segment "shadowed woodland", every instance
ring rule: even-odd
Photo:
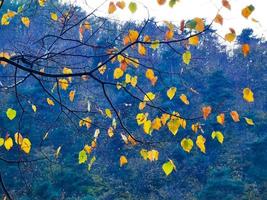
[[[237,200],[267,200],[267,155],[266,119],[267,103],[266,99],[267,83],[266,69],[267,53],[267,41],[255,36],[252,29],[245,29],[237,36],[233,28],[224,36],[219,35],[213,27],[213,23],[221,23],[220,9],[212,22],[197,18],[175,25],[170,22],[160,22],[150,17],[139,23],[132,21],[122,23],[118,21],[96,15],[97,8],[90,13],[85,13],[81,8],[50,0],[8,1],[1,0],[0,6],[0,96],[0,198],[5,199],[89,200],[100,199],[134,199]],[[126,12],[135,12],[139,3],[128,4],[108,1],[108,13],[112,14],[118,9],[130,9]],[[251,5],[246,8],[239,8],[247,19],[254,10]],[[223,1],[222,9],[229,9],[228,1]],[[179,6],[178,2],[171,0],[169,6]],[[160,5],[166,1],[158,1]]]

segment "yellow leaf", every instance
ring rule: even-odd
[[[165,113],[163,113],[161,117],[161,121],[164,126],[170,118],[170,115]]]
[[[151,126],[152,126],[152,124],[151,120],[148,120],[144,122],[143,129],[146,134],[151,134],[153,130]]]
[[[39,1],[39,5],[43,7],[45,4],[47,0],[37,0]]]
[[[244,88],[243,91],[243,98],[248,102],[254,102],[254,95],[250,88]]]
[[[128,163],[127,158],[124,156],[120,156],[120,167],[121,167],[126,164]]]
[[[197,133],[199,127],[199,123],[194,123],[196,124],[192,124],[191,128],[193,132]]]
[[[122,77],[124,73],[124,71],[120,68],[119,67],[114,70],[114,74],[113,75],[114,79],[118,79]]]
[[[67,90],[67,89],[69,85],[69,83],[67,79],[60,79],[58,80],[59,86],[62,88],[60,89],[66,90]]]
[[[6,114],[9,120],[13,120],[16,116],[16,110],[12,109],[13,108],[8,108],[6,112]]]
[[[139,110],[143,110],[145,108],[146,104],[146,102],[140,102],[139,105]]]
[[[192,45],[197,46],[199,42],[199,37],[197,36],[192,36],[194,37],[190,37],[189,40],[189,44]]]
[[[172,87],[168,89],[167,94],[168,98],[171,100],[172,100],[176,93],[177,89],[176,87]]]
[[[222,113],[218,115],[217,118],[217,122],[222,125],[224,125],[225,118],[225,114],[223,113]]]
[[[72,72],[73,74],[72,69],[65,67],[64,67],[62,71],[63,71],[63,74],[72,74]],[[69,82],[72,82],[72,77],[68,77]]]
[[[248,118],[245,117],[245,120],[247,124],[252,126],[255,125],[252,119]]]
[[[91,26],[89,22],[87,21],[85,21],[83,25],[86,30],[90,30],[91,28]]]
[[[201,151],[201,152],[206,153],[206,150],[205,145],[206,139],[201,135],[200,135],[197,137],[196,144]]]
[[[213,131],[212,134],[212,139],[213,139],[217,138],[218,142],[220,142],[222,144],[224,140],[224,136],[223,135],[220,131]]]
[[[137,8],[137,4],[134,2],[130,2],[128,7],[132,14],[136,12]]]
[[[31,106],[33,111],[36,112],[37,110],[37,109],[36,105],[32,104],[32,106]]]
[[[105,109],[105,114],[106,112],[107,117],[112,118],[112,113],[110,109]]]
[[[213,109],[209,106],[205,106],[203,107],[202,108],[203,117],[206,121],[207,118],[210,114],[212,110]]]
[[[191,55],[190,51],[185,51],[187,52],[183,53],[182,58],[183,58],[183,62],[188,65],[190,63],[191,59]]]
[[[237,111],[231,111],[231,113],[230,114],[234,122],[239,122],[240,121],[239,117],[239,113],[238,115]]]
[[[16,132],[14,136],[15,142],[16,144],[21,145],[23,140],[23,138],[21,134],[17,132],[17,134]]]
[[[73,91],[70,91],[69,95],[69,99],[72,103],[74,100],[74,99],[76,91],[75,90],[71,90]]]
[[[189,105],[189,100],[188,100],[186,95],[185,94],[181,94],[180,97],[180,99],[184,104]]]
[[[98,69],[99,73],[103,75],[105,72],[107,68],[107,67],[108,66],[104,65],[99,68]]]
[[[242,51],[245,58],[249,53],[250,51],[250,47],[249,44],[243,44],[242,47]]]
[[[171,119],[167,124],[168,128],[174,136],[175,135],[176,135],[179,129],[180,125],[179,119],[178,118],[176,119]]]
[[[0,138],[0,147],[4,145],[4,139],[2,138]]]
[[[181,145],[184,150],[185,151],[189,153],[190,153],[191,150],[193,146],[194,145],[192,140],[188,138],[189,139],[184,138],[181,142]]]
[[[109,5],[108,9],[108,13],[111,14],[115,12],[116,10],[116,4],[115,6],[114,2],[110,2]]]
[[[158,47],[159,49],[160,41],[158,40],[156,40],[152,42],[151,47],[153,50],[156,50]]]
[[[92,151],[92,147],[86,144],[84,147],[84,149],[86,152],[86,153],[90,154]]]
[[[5,140],[4,145],[7,151],[8,150],[9,151],[13,146],[13,141],[11,137],[9,137]]]
[[[151,69],[147,69],[146,74],[146,78],[148,78],[153,86],[154,86],[157,80],[157,77],[154,75],[154,71]]]
[[[145,54],[146,56],[146,50],[145,46],[139,43],[138,46],[138,52],[139,54],[144,56]]]
[[[148,151],[144,149],[141,149],[140,152],[141,157],[142,156],[144,160],[147,160],[148,158]]]
[[[200,32],[204,31],[205,25],[203,19],[197,17],[195,18],[194,19],[196,23],[196,25],[195,30],[199,32]]]
[[[1,57],[5,58],[9,60],[11,56],[10,55],[8,52],[0,52],[0,57]],[[9,63],[2,61],[0,61],[0,65],[4,65],[2,66],[4,67]]]
[[[109,138],[110,136],[110,138],[114,136],[114,131],[113,127],[109,127],[108,132],[107,131]]]
[[[156,95],[151,92],[147,92],[149,93],[146,93],[144,97],[144,101],[146,102],[154,100],[155,96]]]
[[[179,122],[182,128],[185,129],[186,127],[186,120],[185,119],[179,118]]]
[[[138,81],[138,77],[136,76],[135,76],[131,78],[131,85],[134,87],[136,87]]]
[[[161,119],[157,117],[157,118],[154,119],[152,123],[152,129],[157,130],[159,130],[160,129],[162,125],[161,124]]]
[[[21,148],[26,154],[29,154],[31,149],[31,143],[29,139],[28,138],[24,138],[22,141]]]
[[[148,151],[147,154],[147,158],[151,161],[157,161],[158,160],[159,152],[156,150],[150,150],[152,151]]]
[[[227,33],[225,36],[225,40],[229,42],[233,42],[235,40],[236,36],[236,34],[232,32],[231,33]]]
[[[81,150],[79,153],[79,158],[78,156],[79,164],[85,163],[87,160],[87,155],[85,150]]]
[[[48,105],[53,106],[55,105],[53,101],[54,100],[52,100],[49,98],[47,98],[47,101]]]
[[[135,42],[137,39],[139,35],[138,31],[134,30],[129,30],[128,36],[130,40],[131,43]]]
[[[30,19],[27,17],[22,17],[21,20],[24,25],[29,28],[30,24]]]
[[[137,124],[139,125],[144,124],[147,120],[147,116],[143,113],[138,113],[136,116]]]
[[[91,126],[91,124],[92,120],[88,117],[84,118],[83,119],[79,121],[79,125],[80,127],[85,126],[86,126],[88,130]]]
[[[57,21],[58,19],[58,17],[56,13],[50,13],[50,16],[52,20]]]
[[[176,168],[172,160],[169,160],[169,161],[163,164],[162,167],[163,170],[166,175],[167,176],[172,173],[172,171],[176,169]]]
[[[56,151],[55,154],[55,158],[57,159],[58,158],[61,151],[61,148],[63,147],[59,146]]]

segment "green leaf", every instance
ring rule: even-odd
[[[16,116],[16,110],[12,109],[13,108],[8,108],[6,112],[7,117],[11,120],[13,120]]]
[[[135,2],[131,2],[128,7],[131,12],[134,13],[136,12],[137,8],[137,4]]]
[[[169,160],[169,161],[163,164],[162,167],[162,168],[166,175],[167,177],[171,172],[172,174],[172,172],[175,168],[175,166],[172,160]]]
[[[188,65],[190,63],[191,59],[191,55],[190,51],[186,51],[183,55],[182,58],[183,56],[183,62]]]
[[[79,160],[79,164],[85,163],[87,160],[87,155],[85,150],[81,150],[79,153],[79,158],[78,158]]]
[[[171,8],[175,5],[178,0],[170,0],[169,3],[169,5]]]
[[[96,157],[94,155],[91,159],[89,164],[88,165],[88,171],[90,171],[93,164],[96,160]]]

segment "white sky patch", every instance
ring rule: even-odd
[[[128,21],[135,21],[140,22],[149,17],[154,17],[156,21],[163,21],[165,20],[170,21],[179,26],[181,19],[190,19],[197,17],[205,18],[209,24],[213,20],[219,10],[222,6],[221,0],[181,0],[172,8],[169,7],[168,2],[169,0],[166,1],[165,5],[161,6],[157,3],[157,0],[125,0],[127,6],[122,10],[117,8],[116,12],[110,15],[108,13],[108,6],[110,1],[116,2],[119,0],[62,0],[62,2],[69,3],[73,3],[79,6],[88,13],[92,11],[103,3],[103,5],[97,10],[96,15],[106,17],[123,22]],[[229,0],[232,8],[229,10],[223,7],[220,12],[224,19],[224,26],[214,23],[213,28],[216,29],[218,34],[222,36],[229,32],[229,28],[234,28],[238,35],[244,28],[252,28],[256,36],[266,39],[267,37],[267,16],[266,12],[267,6],[267,0]],[[248,20],[241,15],[241,9],[251,4],[256,8]],[[138,6],[136,13],[132,14],[128,9],[128,4],[131,2],[136,2]],[[252,18],[256,19],[258,23],[252,22]]]

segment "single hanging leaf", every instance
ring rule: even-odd
[[[62,146],[59,146],[56,150],[55,155],[55,157],[57,160],[61,151]]]
[[[242,47],[242,51],[245,58],[249,53],[250,51],[250,47],[249,44],[243,44]]]
[[[27,17],[22,17],[21,20],[24,25],[28,28],[29,28],[30,24],[30,19]]]
[[[73,91],[70,91],[69,95],[69,99],[72,103],[74,100],[74,99],[76,91],[75,90],[71,90]]]
[[[115,78],[113,79],[118,79],[122,77],[124,73],[124,71],[120,68],[116,68],[114,71],[113,77]]]
[[[182,58],[183,58],[183,62],[188,65],[190,63],[191,59],[191,55],[190,51],[185,51],[187,52],[183,53]]]
[[[40,6],[43,7],[44,7],[47,0],[38,0]]]
[[[157,0],[158,4],[160,5],[164,5],[166,2],[166,0]]]
[[[152,124],[151,120],[148,120],[144,122],[143,129],[146,134],[151,134],[153,130],[152,127],[151,129]]]
[[[200,135],[197,137],[196,144],[201,151],[201,152],[206,153],[206,150],[205,145],[206,139],[201,135]]]
[[[247,19],[255,9],[256,8],[252,5],[250,5],[242,9],[241,13],[243,17],[245,17]]]
[[[197,46],[199,43],[199,37],[197,36],[192,36],[194,37],[190,37],[189,40],[189,44],[192,45]]]
[[[171,100],[172,100],[176,93],[177,89],[176,87],[172,87],[168,89],[167,94],[168,98]]]
[[[219,23],[217,24],[223,25],[223,17],[219,14],[217,14],[214,20],[214,22]]]
[[[111,1],[109,4],[108,11],[109,14],[113,14],[116,10],[116,4],[115,6],[114,2]]]
[[[57,21],[58,19],[58,17],[56,13],[50,13],[50,16],[53,21]]]
[[[79,121],[79,125],[80,127],[85,126],[86,126],[88,130],[91,126],[91,124],[92,120],[88,117],[84,118],[83,119]]]
[[[93,156],[90,161],[88,165],[88,171],[90,171],[93,164],[96,160],[96,158],[97,157]]]
[[[230,33],[227,33],[224,38],[226,41],[230,42],[230,43],[234,41],[236,37],[236,34],[234,29],[230,28]]]
[[[226,8],[230,10],[231,10],[231,6],[228,0],[222,0],[222,5]]]
[[[213,109],[209,106],[206,106],[202,107],[203,118],[206,120],[210,114],[212,110]]]
[[[113,127],[109,127],[108,129],[108,133],[107,131],[109,138],[110,136],[110,138],[114,136],[114,131]]]
[[[92,150],[92,147],[87,144],[85,145],[83,150],[86,151],[87,154],[91,154]]]
[[[138,53],[143,56],[146,55],[146,50],[145,46],[139,43],[138,46]]]
[[[6,112],[6,114],[9,120],[13,120],[16,116],[16,110],[12,109],[13,108],[8,108]]]
[[[167,176],[172,173],[173,170],[176,170],[176,168],[172,160],[169,160],[169,161],[163,164],[162,167],[163,170],[166,175]]]
[[[85,150],[81,150],[79,153],[79,158],[78,156],[79,164],[85,163],[87,160],[87,155]]]
[[[154,40],[156,41],[152,41],[151,47],[153,50],[157,50],[155,49],[159,48],[160,44],[160,41],[158,40]]]
[[[11,137],[9,137],[5,140],[4,145],[7,151],[8,150],[9,151],[13,146],[13,141]]]
[[[178,118],[174,119],[171,119],[167,124],[168,128],[173,135],[176,135],[178,131],[180,126],[180,122]]]
[[[143,113],[138,113],[136,116],[136,120],[138,125],[144,124],[147,120],[147,116]]]
[[[126,157],[124,156],[120,156],[120,167],[121,167],[126,164],[128,163],[128,161]]]
[[[222,144],[224,140],[224,136],[223,135],[220,131],[213,131],[212,134],[212,139],[213,139],[217,138],[218,142],[220,142]]]
[[[105,114],[106,112],[107,117],[112,118],[112,113],[110,109],[105,109]]]
[[[188,138],[189,139],[184,138],[181,142],[181,147],[182,145],[183,150],[189,153],[190,153],[191,149],[192,149],[194,144],[192,140]]]
[[[188,100],[186,95],[185,94],[181,94],[180,97],[180,99],[184,104],[189,105],[189,100]]]
[[[231,111],[231,113],[230,114],[234,122],[239,122],[240,121],[238,112],[236,111]]]
[[[152,129],[157,130],[159,130],[160,129],[162,125],[161,124],[161,119],[157,117],[158,118],[155,118],[152,122]]]
[[[59,79],[58,82],[59,85],[62,90],[67,90],[67,89],[69,85],[69,83],[67,79]]]
[[[131,12],[131,13],[135,13],[137,9],[137,4],[134,2],[130,2],[129,6],[128,7]]]
[[[32,106],[31,106],[33,111],[36,112],[37,110],[37,109],[36,105],[32,104]]]
[[[222,113],[218,115],[217,118],[217,122],[222,125],[224,125],[225,119],[225,115],[226,114]]]
[[[127,4],[123,1],[118,1],[116,4],[116,6],[120,8],[120,9],[124,9],[126,5]]]
[[[49,98],[47,98],[47,101],[48,105],[53,106],[56,104],[53,102],[54,101]]]
[[[180,0],[170,0],[169,3],[169,7],[173,8],[176,3],[177,2]]]
[[[254,102],[254,95],[251,89],[249,88],[244,88],[243,91],[243,98],[248,102]]]
[[[147,158],[152,162],[153,161],[157,161],[159,156],[159,152],[156,150],[150,150],[152,151],[147,151]]]
[[[244,118],[247,124],[252,126],[255,125],[252,119],[245,117]]]
[[[31,143],[29,139],[28,138],[24,138],[22,141],[21,148],[26,154],[29,154],[31,149]]]

